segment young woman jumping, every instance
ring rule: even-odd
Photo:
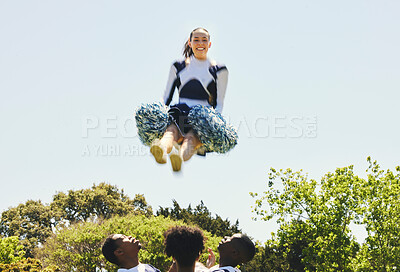
[[[207,54],[211,45],[209,32],[203,28],[196,28],[191,33],[185,45],[183,54],[186,59],[172,63],[166,89],[163,96],[163,103],[144,104],[136,112],[136,119],[138,130],[138,134],[143,143],[150,146],[150,151],[157,162],[162,164],[167,162],[167,154],[169,154],[172,167],[174,171],[180,171],[182,162],[188,160],[195,154],[203,155],[207,152],[214,152],[223,153],[227,152],[237,144],[237,130],[227,123],[221,114],[223,107],[228,78],[228,71],[226,67],[208,59]],[[171,103],[176,89],[179,95],[179,103],[172,105]]]

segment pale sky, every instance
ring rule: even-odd
[[[275,222],[252,221],[251,206],[254,202],[248,192],[262,192],[266,187],[269,167],[303,169],[312,178],[319,179],[323,174],[354,163],[356,172],[364,178],[367,167],[367,155],[379,161],[384,170],[399,165],[400,144],[399,105],[400,95],[400,16],[400,2],[363,0],[347,1],[201,1],[0,1],[0,179],[1,183],[0,212],[31,199],[49,203],[56,192],[86,188],[104,181],[116,185],[132,198],[137,193],[143,194],[154,210],[172,205],[173,198],[184,207],[198,205],[202,199],[209,210],[233,222],[238,219],[244,232],[264,242],[276,228]],[[137,137],[132,115],[139,104],[153,102],[162,97],[171,63],[181,57],[182,47],[191,30],[201,25],[210,31],[212,44],[208,55],[228,67],[230,73],[223,114],[239,128],[239,145],[227,155],[210,155],[205,158],[195,157],[184,165],[180,175],[173,174],[170,165],[157,165]]]

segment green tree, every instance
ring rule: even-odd
[[[187,209],[181,208],[177,201],[173,199],[173,207],[168,207],[166,208],[160,207],[158,211],[156,212],[157,216],[162,215],[162,216],[177,220],[181,220],[188,224],[192,224],[196,225],[201,228],[208,231],[214,235],[223,237],[226,236],[230,236],[235,233],[242,232],[239,228],[239,223],[238,219],[232,226],[228,219],[223,220],[218,214],[214,218],[208,208],[204,205],[203,201],[193,209],[192,209],[190,204]]]
[[[44,204],[40,201],[28,200],[25,204],[21,204],[16,207],[8,209],[1,214],[0,227],[0,233],[6,237],[17,236],[21,241],[26,252],[25,257],[33,257],[33,249],[41,243],[45,242],[46,238],[52,233],[53,214],[49,206]]]
[[[244,269],[240,269],[243,271],[260,272],[264,272],[269,271],[274,272],[289,271],[283,269],[285,261],[282,250],[279,247],[273,240],[269,240],[263,245],[256,243],[256,253],[253,259],[249,262],[244,265]]]
[[[58,216],[70,223],[81,221],[85,221],[90,218],[94,217],[99,218],[110,218],[115,215],[126,215],[130,213],[152,215],[152,211],[151,206],[148,205],[143,195],[137,194],[133,200],[126,195],[123,190],[119,190],[116,186],[105,183],[101,183],[98,185],[93,185],[90,189],[73,190],[69,190],[67,194],[61,192],[55,195],[51,204],[51,208],[56,212]]]
[[[368,235],[357,257],[354,261],[354,269],[357,271],[397,271],[400,267],[400,172],[400,167],[396,166],[396,172],[382,170],[377,162],[368,157],[369,166],[368,171],[368,178],[362,191],[363,201],[362,223],[365,227]]]
[[[115,215],[126,215],[130,213],[137,214],[143,214],[147,216],[153,216],[152,208],[147,203],[143,195],[137,193],[134,199],[130,199],[123,191],[112,185],[104,183],[97,185],[93,185],[90,189],[71,190],[66,194],[62,192],[58,193],[53,197],[53,201],[50,205],[44,204],[40,201],[28,200],[25,204],[21,204],[16,207],[12,207],[1,214],[0,227],[0,235],[7,237],[13,236],[17,236],[23,245],[26,252],[24,257],[33,257],[33,250],[41,244],[53,233],[53,229],[60,224],[68,225],[75,222],[84,221],[93,218],[110,218]]]
[[[0,264],[0,271],[5,272],[28,272],[26,271],[33,272],[60,272],[60,270],[55,266],[43,268],[42,264],[39,260],[31,258],[26,258],[28,259],[22,259],[14,263],[8,264]]]
[[[280,228],[277,234],[273,234],[272,239],[268,240],[263,246],[256,244],[257,251],[255,257],[246,266],[246,271],[259,272],[271,271],[271,272],[294,271],[305,271],[305,266],[303,262],[304,255],[303,251],[308,245],[310,241],[310,237],[308,237],[306,230],[308,226],[303,221],[294,220],[285,228]],[[309,270],[315,270],[315,268],[308,267]]]
[[[19,241],[18,237],[14,236],[3,238],[0,241],[0,263],[3,264],[8,264],[16,262],[22,259],[25,254],[25,252],[23,249],[23,245],[20,244]]]
[[[276,216],[280,227],[278,234],[279,243],[285,250],[285,256],[292,254],[293,262],[289,262],[290,267],[298,266],[299,257],[306,271],[351,271],[351,261],[357,253],[359,246],[350,232],[349,225],[353,220],[358,220],[361,209],[361,189],[363,185],[363,180],[354,175],[352,166],[338,169],[333,173],[326,174],[318,184],[315,180],[309,180],[300,172],[294,172],[290,169],[277,171],[272,168],[269,174],[268,188],[256,201],[254,212],[263,220],[269,220]],[[258,193],[250,193],[253,197],[258,198]]]
[[[42,248],[38,249],[37,256],[45,265],[56,265],[63,271],[95,271],[101,269],[105,269],[110,272],[117,271],[116,267],[110,263],[106,262],[101,253],[101,247],[104,240],[107,236],[113,233],[120,233],[137,237],[141,242],[143,249],[139,254],[140,261],[144,263],[149,263],[157,267],[162,271],[166,271],[173,260],[164,254],[163,233],[171,226],[185,224],[181,221],[176,221],[162,217],[147,217],[143,215],[132,215],[122,216],[124,217],[117,216],[110,219],[81,222],[65,227],[59,228],[56,233],[47,239]],[[207,238],[206,247],[211,247],[215,252],[221,237],[216,237],[205,231],[204,233]],[[200,259],[205,262],[208,255],[205,251]]]

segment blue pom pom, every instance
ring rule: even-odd
[[[221,114],[213,109],[213,108],[200,105],[196,105],[190,110],[188,118],[189,118],[189,122],[192,126],[206,150],[209,152],[225,153],[232,149],[237,143],[238,136],[237,131],[232,125],[228,124]]]
[[[150,104],[142,104],[136,111],[135,115],[136,123],[138,131],[138,135],[143,144],[150,146],[153,141],[162,137],[166,129],[169,124],[169,118],[166,106],[160,103],[154,103]]]

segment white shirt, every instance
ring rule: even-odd
[[[203,263],[197,262],[196,261],[195,268],[195,272],[209,272],[209,269],[202,264]]]
[[[140,264],[134,267],[129,269],[121,268],[118,269],[118,272],[159,272],[159,270],[149,265],[145,264],[139,263]]]
[[[237,268],[235,268],[231,266],[227,266],[221,267],[215,266],[210,269],[210,272],[242,272]]]
[[[229,266],[219,267],[219,265],[216,265],[208,269],[203,266],[197,266],[196,264],[195,271],[196,272],[242,272],[237,268],[233,268],[235,267]]]

